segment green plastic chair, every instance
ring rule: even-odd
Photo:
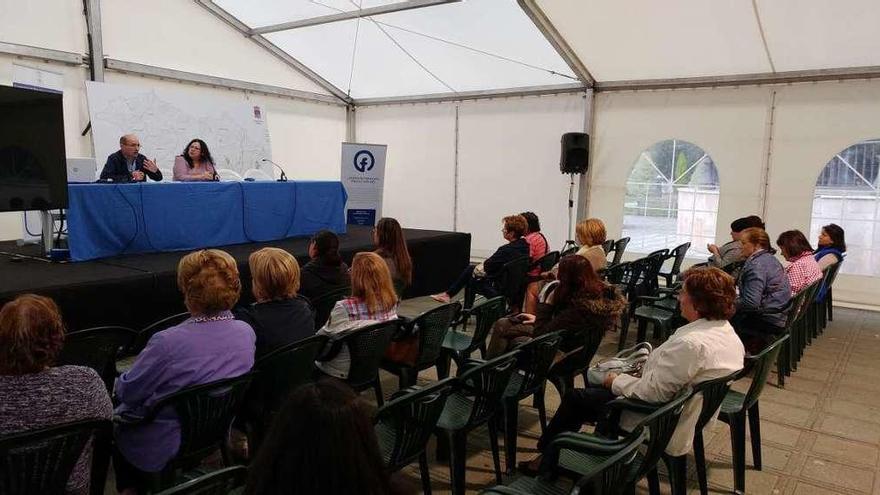
[[[796,360],[795,354],[800,354],[800,349],[798,343],[802,337],[796,326],[802,315],[808,297],[812,292],[811,287],[806,287],[790,299],[788,311],[786,318],[785,329],[785,333],[790,337],[784,343],[777,358],[777,383],[780,388],[784,387],[786,376],[790,376],[792,368],[795,366]]]
[[[661,404],[651,404],[635,399],[620,398],[610,402],[608,406],[612,407],[611,424],[617,425],[622,411],[629,411],[646,415],[633,431],[643,428],[649,433],[644,450],[637,455],[632,467],[620,482],[621,489],[630,489],[643,477],[647,475],[651,494],[659,494],[659,479],[656,469],[656,464],[661,458],[675,430],[685,403],[692,395],[692,387],[686,387],[668,402]],[[586,450],[568,448],[560,451],[558,461],[559,467],[581,476],[594,472],[597,466],[604,458]],[[548,462],[553,462],[552,456],[545,456]]]
[[[519,402],[530,396],[535,396],[535,405],[539,412],[542,424],[546,423],[546,411],[543,393],[537,393],[545,388],[547,375],[552,365],[562,338],[561,333],[555,332],[540,336],[516,347],[511,353],[515,358],[515,370],[511,375],[509,383],[502,397],[503,402],[505,435],[505,454],[506,470],[508,474],[514,471],[517,450]]]
[[[515,494],[538,494],[555,495],[587,493],[597,495],[618,495],[627,492],[630,486],[626,481],[628,473],[632,470],[634,462],[637,458],[637,450],[647,437],[647,431],[640,427],[624,438],[617,440],[610,440],[590,435],[574,433],[563,433],[548,446],[548,460],[542,463],[541,472],[537,478],[521,477],[513,481],[510,485],[493,487],[481,493]],[[564,449],[588,454],[594,461],[592,468],[577,480],[571,489],[561,487],[556,481],[558,465],[553,463],[553,459],[557,459]]]
[[[314,374],[314,362],[327,342],[327,336],[316,335],[311,337],[286,345],[271,352],[262,357],[255,363],[254,368],[258,373],[249,391],[244,405],[249,444],[254,452],[258,451],[264,437],[276,414],[292,391],[301,385],[312,381]]]
[[[401,389],[415,385],[420,371],[434,367],[441,358],[442,345],[453,321],[457,319],[461,311],[461,305],[457,302],[453,302],[432,309],[420,315],[405,324],[401,333],[402,337],[418,336],[418,351],[413,364],[404,363],[383,359],[381,365],[383,369],[399,377],[399,388]]]
[[[127,327],[115,326],[104,326],[72,332],[65,335],[63,347],[56,361],[56,365],[76,365],[89,367],[95,370],[101,377],[108,392],[112,392],[115,379],[117,375],[116,361],[120,354],[137,336],[137,332]]]
[[[552,365],[547,374],[547,380],[557,389],[559,397],[563,397],[567,391],[574,388],[574,376],[583,375],[585,380],[587,371],[602,341],[603,334],[583,328],[564,330],[562,346],[567,342],[581,342],[578,346],[566,352]],[[544,401],[544,387],[535,393],[536,403]],[[542,432],[546,427],[546,418],[540,418]]]
[[[727,376],[705,381],[694,386],[694,396],[700,393],[702,400],[701,410],[694,431],[694,456],[700,484],[701,495],[706,495],[708,488],[707,483],[704,444],[702,434],[705,427],[717,414],[722,403],[728,392],[733,381],[739,378],[741,370]],[[663,459],[667,466],[667,470],[670,474],[671,494],[676,495],[682,495],[687,493],[687,455],[673,457],[663,453]]]
[[[182,323],[191,317],[190,312],[181,312],[161,319],[145,327],[138,332],[137,336],[126,351],[126,355],[137,355],[144,349],[152,336],[159,332]]]
[[[475,305],[469,311],[463,311],[465,320],[475,317],[476,323],[472,335],[457,330],[453,327],[447,332],[441,345],[442,349],[440,358],[438,362],[438,377],[443,378],[449,377],[449,366],[450,360],[454,360],[457,366],[461,367],[474,351],[479,350],[481,357],[485,358],[486,348],[486,340],[494,323],[506,314],[506,309],[504,297],[498,296]]]
[[[65,486],[83,451],[91,440],[93,450],[91,484],[91,494],[103,493],[109,458],[110,443],[112,426],[109,420],[85,420],[29,431],[0,436],[0,492],[4,495],[61,495],[66,493]]]
[[[669,338],[681,321],[680,310],[677,297],[678,293],[676,289],[667,289],[661,288],[657,296],[642,296],[638,298],[641,303],[632,314],[638,323],[637,332],[637,342],[646,341],[647,327],[650,322],[653,329],[654,339],[662,343]]]
[[[822,285],[814,299],[817,303],[820,323],[820,331],[824,329],[829,321],[833,321],[833,286],[844,260],[841,260],[836,263],[826,268],[823,277]]]
[[[399,470],[418,459],[420,466],[423,493],[431,495],[430,472],[426,452],[427,443],[444,408],[448,396],[453,390],[455,378],[449,378],[423,388],[411,387],[399,391],[377,412],[375,428],[384,462],[388,470],[392,472]]]
[[[130,425],[152,422],[161,411],[170,408],[176,413],[180,426],[181,441],[177,454],[169,461],[161,472],[149,474],[150,491],[157,492],[177,484],[179,472],[190,470],[198,466],[203,459],[220,449],[223,461],[227,466],[231,463],[227,447],[229,431],[233,419],[255,374],[251,372],[236,377],[188,387],[159,399],[147,414],[141,418],[114,416],[114,421],[120,429]]]
[[[609,238],[602,244],[603,250],[606,256],[606,258],[608,254],[614,250],[615,241],[614,240]]]
[[[625,252],[627,246],[630,241],[630,237],[624,237],[615,241],[613,250],[614,254],[611,265],[616,265],[620,263]]]
[[[226,495],[230,493],[235,493],[235,490],[245,487],[248,474],[247,468],[243,466],[233,466],[209,473],[161,492],[156,495]]]
[[[346,335],[337,341],[328,343],[333,349],[341,349],[341,346],[347,346],[350,357],[350,366],[348,376],[344,381],[357,392],[373,388],[378,406],[383,406],[384,398],[378,373],[380,363],[394,335],[398,332],[401,320],[395,319],[373,324],[354,331]],[[336,354],[331,351],[331,355]]]
[[[762,466],[759,405],[759,398],[766,384],[768,375],[778,356],[784,342],[788,339],[788,335],[783,335],[759,353],[753,356],[747,356],[746,360],[747,364],[746,369],[753,369],[753,377],[749,389],[745,394],[732,390],[727,393],[722,403],[719,418],[730,425],[735,489],[738,493],[745,493],[745,436],[746,420],[748,419],[751,441],[751,445],[755,469],[761,470]]]
[[[437,424],[436,431],[438,441],[437,459],[449,458],[453,495],[461,495],[465,493],[465,476],[467,437],[470,432],[483,425],[489,424],[489,435],[497,483],[501,484],[501,472],[497,430],[492,423],[501,406],[501,399],[507,387],[514,368],[515,357],[510,353],[486,362],[472,361],[461,367],[455,382],[455,389],[448,398]]]
[[[658,275],[665,279],[666,287],[671,287],[678,278],[680,274],[680,270],[687,253],[691,245],[689,241],[676,247],[670,251],[665,261],[671,259],[673,260],[669,272],[664,272],[660,271]]]

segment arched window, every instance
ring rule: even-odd
[[[811,243],[815,245],[823,225],[834,223],[844,228],[847,247],[846,261],[840,270],[845,273],[874,276],[880,276],[880,139],[871,139],[853,145],[838,153],[829,160],[817,179],[814,195],[811,224]]]
[[[639,253],[648,253],[658,249],[671,248],[688,241],[692,244],[688,254],[692,257],[708,256],[707,244],[714,243],[719,196],[719,182],[717,170],[711,157],[698,146],[682,140],[672,139],[657,143],[641,153],[635,163],[626,185],[623,232],[622,236],[632,238],[627,250]]]

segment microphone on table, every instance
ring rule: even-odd
[[[280,178],[276,180],[279,182],[285,182],[289,181],[284,170],[282,167],[270,159],[264,158],[260,161],[265,162],[267,162],[275,166],[280,172]]]

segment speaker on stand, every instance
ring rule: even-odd
[[[572,132],[563,134],[561,140],[561,146],[560,169],[561,173],[570,175],[570,183],[568,203],[568,233],[571,234],[573,221],[574,199],[574,176],[586,173],[589,166],[589,135],[581,132]],[[571,239],[567,239],[561,251],[563,252],[570,247],[576,247],[577,243]]]

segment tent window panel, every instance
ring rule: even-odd
[[[832,223],[844,228],[847,247],[846,262],[841,269],[842,273],[872,276],[880,276],[880,139],[869,139],[853,145],[831,157],[817,179],[814,195],[811,223],[811,239],[815,242],[823,226]]]
[[[632,239],[627,250],[638,253],[648,253],[659,249],[672,248],[684,242],[692,242],[689,254],[694,257],[708,256],[706,245],[714,242],[720,189],[717,169],[711,157],[698,146],[683,140],[671,139],[656,143],[639,155],[627,182],[624,206],[624,223],[622,236],[628,236]]]

